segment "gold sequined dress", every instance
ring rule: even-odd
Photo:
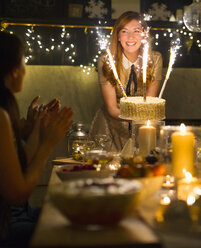
[[[104,104],[96,113],[91,125],[89,132],[89,137],[93,140],[96,134],[105,134],[109,137],[109,141],[106,145],[106,149],[110,151],[121,151],[126,142],[130,136],[128,125],[128,122],[118,120],[110,116],[106,108]],[[153,81],[160,81],[162,76],[162,57],[160,53],[152,51],[148,65],[147,70],[147,88]],[[138,58],[134,64],[135,71],[137,78],[137,90],[138,91],[134,92],[134,84],[131,84],[131,96],[143,96],[142,63],[142,56],[138,56]],[[122,65],[119,77],[125,91],[129,77],[132,63],[123,55],[122,61]],[[102,71],[103,61],[104,57],[100,57],[98,64],[98,74],[99,84],[110,84],[110,82],[106,80],[104,76]],[[115,86],[116,94],[116,100],[119,105],[120,100],[123,96],[122,92],[118,84]]]

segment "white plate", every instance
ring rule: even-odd
[[[87,178],[104,178],[108,177],[113,176],[115,175],[115,171],[110,170],[106,169],[105,169],[99,171],[95,170],[91,170],[73,171],[69,171],[71,168],[72,170],[75,165],[62,165],[56,167],[56,173],[59,178],[63,181],[76,179]],[[77,164],[76,166],[78,166]]]
[[[127,118],[120,115],[118,117],[123,120],[134,121],[145,121],[148,119],[140,119],[142,120],[131,118]],[[165,120],[166,117],[162,118],[164,119],[150,119],[150,121],[160,121]]]

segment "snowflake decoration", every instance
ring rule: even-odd
[[[85,11],[89,14],[88,17],[91,18],[104,18],[104,14],[105,16],[108,12],[108,9],[106,8],[104,8],[104,2],[100,0],[96,1],[97,0],[90,0],[85,8]]]
[[[169,20],[169,18],[171,15],[171,11],[167,10],[167,6],[164,4],[154,3],[152,4],[150,9],[148,9],[148,14],[152,16],[152,20],[160,20],[165,21]]]

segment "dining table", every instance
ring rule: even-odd
[[[116,227],[105,227],[93,230],[85,228],[79,228],[72,226],[69,220],[65,217],[62,214],[51,202],[49,192],[50,192],[49,188],[62,183],[61,179],[56,175],[56,167],[63,165],[71,165],[78,162],[68,158],[61,158],[52,161],[53,165],[51,175],[49,180],[47,192],[42,206],[41,213],[30,243],[30,248],[60,248],[64,247],[81,248],[91,247],[103,248],[146,247],[151,247],[156,248],[160,247],[169,248],[196,248],[201,247],[201,230],[196,230],[195,234],[194,232],[189,233],[184,231],[177,231],[169,229],[163,229],[156,221],[156,214],[160,207],[160,201],[161,189],[148,199],[141,203],[135,211],[130,216],[125,218]]]

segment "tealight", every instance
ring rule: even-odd
[[[175,181],[173,176],[167,175],[166,175],[164,179],[164,181],[162,185],[163,188],[170,189],[174,187],[175,185]]]

